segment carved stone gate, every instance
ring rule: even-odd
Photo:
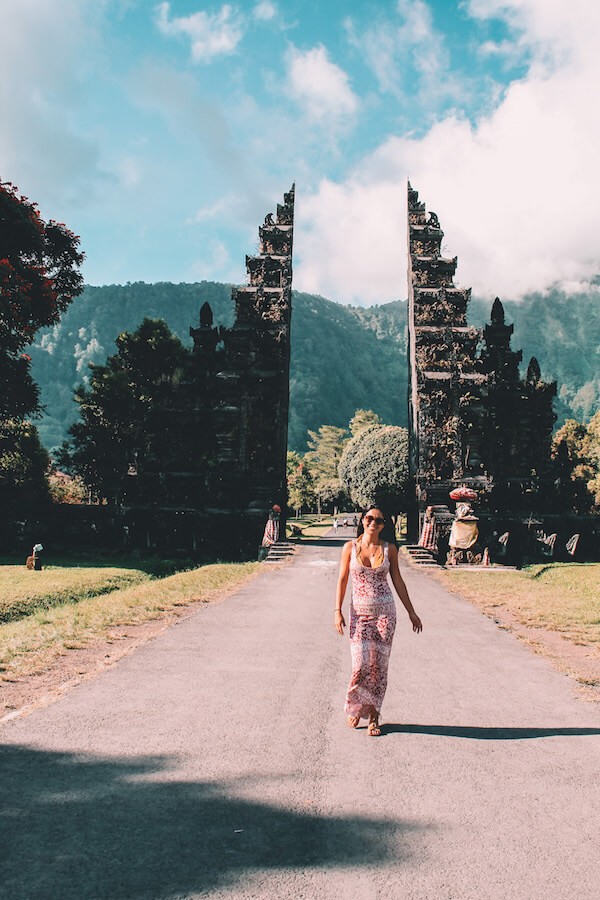
[[[542,382],[538,360],[531,359],[524,380],[518,372],[522,354],[509,348],[513,327],[505,323],[503,306],[497,297],[491,310],[491,323],[481,330],[468,325],[467,313],[471,290],[453,283],[458,259],[445,257],[440,247],[444,235],[436,213],[427,212],[416,191],[408,184],[408,340],[410,468],[414,489],[409,511],[409,533],[414,540],[419,534],[427,506],[447,506],[450,491],[461,484],[476,489],[489,515],[522,514],[551,509],[550,453],[554,416],[552,404],[557,384]]]
[[[247,284],[233,289],[235,320],[231,329],[213,325],[213,313],[207,302],[201,307],[198,325],[189,329],[194,344],[179,378],[166,387],[144,446],[138,454],[137,477],[129,479],[121,511],[122,521],[135,545],[186,552],[217,551],[254,557],[270,509],[277,503],[283,512],[282,531],[285,535],[287,429],[288,423],[293,235],[295,194],[293,185],[274,215],[268,214],[259,230],[259,252],[246,258]]]

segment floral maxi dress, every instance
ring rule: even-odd
[[[348,689],[345,710],[348,715],[368,718],[373,711],[380,712],[386,689],[389,659],[396,623],[396,606],[387,578],[390,568],[387,543],[383,544],[384,554],[383,562],[375,569],[362,565],[357,558],[356,543],[353,541],[350,568],[352,587],[349,629],[352,665],[352,673]]]

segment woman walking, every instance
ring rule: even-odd
[[[381,540],[386,518],[378,507],[372,506],[362,515],[356,540],[345,543],[342,553],[336,596],[334,623],[336,629],[342,636],[346,623],[342,612],[349,576],[352,580],[352,593],[349,630],[351,647],[352,671],[345,707],[348,725],[356,729],[362,717],[368,719],[367,734],[378,737],[381,733],[379,721],[381,708],[386,689],[389,657],[396,624],[396,605],[387,580],[388,573],[399,597],[409,616],[415,633],[422,632],[422,624],[412,605],[398,566],[398,552],[395,544]]]

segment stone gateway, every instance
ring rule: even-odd
[[[455,510],[449,495],[459,487],[471,492],[478,502],[485,542],[492,542],[498,529],[515,533],[536,513],[535,527],[544,525],[539,516],[558,514],[551,467],[552,430],[555,418],[552,406],[557,384],[543,382],[537,360],[532,358],[522,379],[519,370],[522,354],[509,346],[514,326],[506,324],[502,304],[497,297],[492,306],[490,323],[482,331],[468,324],[467,313],[471,290],[454,284],[457,258],[446,258],[441,251],[443,232],[436,214],[427,211],[417,192],[408,184],[408,341],[410,468],[414,489],[409,516],[409,531],[414,540],[420,534],[433,550],[439,536],[448,536]],[[484,550],[473,541],[472,548],[461,548],[460,561],[482,562]]]

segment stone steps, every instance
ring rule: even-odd
[[[440,568],[435,556],[431,551],[417,545],[411,544],[402,546],[405,552],[414,564],[423,567],[431,567]]]
[[[296,551],[296,546],[290,542],[284,541],[273,543],[269,549],[268,555],[263,562],[271,564],[281,562],[294,555]]]

